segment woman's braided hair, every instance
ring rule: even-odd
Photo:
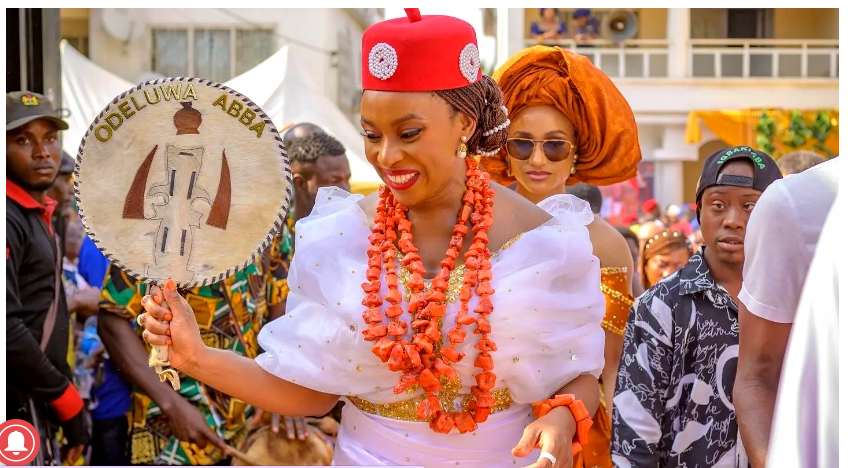
[[[449,103],[455,112],[461,112],[477,121],[476,129],[467,143],[469,154],[491,155],[497,153],[506,143],[508,132],[507,115],[503,100],[503,95],[497,84],[491,77],[483,75],[481,80],[466,87],[448,90],[437,91],[434,93]]]

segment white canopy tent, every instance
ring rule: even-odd
[[[256,67],[224,84],[248,97],[265,111],[279,129],[287,125],[302,122],[310,122],[316,124],[342,142],[346,148],[352,174],[350,181],[353,191],[365,193],[373,190],[382,182],[364,156],[362,139],[358,131],[337,106],[327,98],[302,71],[288,60],[288,47],[286,46]],[[62,65],[62,107],[71,114],[65,119],[71,127],[63,134],[63,148],[69,155],[76,156],[81,141],[88,127],[100,111],[115,97],[135,85],[118,77],[94,63],[63,41],[60,48]]]

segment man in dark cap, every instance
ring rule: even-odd
[[[62,283],[59,279],[62,256],[52,219],[58,202],[47,196],[56,179],[62,162],[58,131],[68,129],[68,124],[57,116],[49,101],[41,94],[23,91],[6,94],[7,166],[6,214],[6,305],[7,419],[21,419],[32,423],[37,427],[42,439],[38,461],[42,464],[52,459],[58,462],[60,455],[54,436],[58,427],[62,427],[67,443],[62,450],[62,460],[74,464],[79,458],[88,438],[88,426],[81,397],[72,382],[72,374],[66,359],[69,345],[69,315]]]
[[[61,153],[61,160],[57,177],[53,185],[48,191],[47,195],[57,202],[57,212],[66,211],[73,210],[73,187],[72,182],[75,165],[74,159],[63,150]]]
[[[655,285],[638,298],[628,320],[614,400],[612,458],[615,465],[702,468],[748,466],[742,446],[731,393],[736,375],[739,344],[737,296],[743,282],[744,240],[751,211],[764,191],[782,176],[773,159],[760,151],[744,146],[724,149],[706,159],[696,194],[697,211],[706,244],[684,267]]]
[[[73,187],[72,183],[75,161],[63,149],[60,164],[57,176],[52,187],[47,192],[47,196],[57,202],[53,215],[53,221],[57,234],[61,240],[65,238],[65,228],[69,221],[70,217],[74,216],[73,195]]]

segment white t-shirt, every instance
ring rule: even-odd
[[[839,464],[838,435],[839,407],[839,288],[840,253],[846,248],[844,235],[841,204],[837,202],[828,218],[810,269],[788,345],[776,405],[766,468],[837,468]]]
[[[822,229],[837,194],[841,169],[840,158],[836,158],[799,173],[773,183],[764,191],[751,214],[746,231],[745,246],[744,282],[738,298],[751,313],[766,320],[781,323],[793,323],[805,279]]]

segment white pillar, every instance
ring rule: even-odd
[[[496,68],[500,67],[513,55],[524,48],[524,39],[525,29],[523,8],[497,8],[497,17],[496,40],[497,58]]]
[[[525,17],[525,8],[514,8],[509,10],[509,29],[510,33],[509,38],[509,56],[508,58],[525,48],[525,34],[526,30]]]
[[[496,15],[496,69],[508,59],[509,42],[508,25],[509,19],[509,8],[497,8]]]
[[[683,167],[681,161],[665,160],[656,160],[655,167],[654,195],[660,206],[663,212],[669,204],[676,204],[680,205],[684,203],[683,196]]]
[[[654,151],[655,170],[654,193],[656,199],[663,209],[670,204],[684,204],[683,161],[694,161],[698,159],[698,144],[688,144],[684,142],[685,130],[684,125],[673,124],[663,127],[662,147]]]
[[[688,69],[689,62],[688,57],[689,52],[688,42],[690,38],[690,8],[669,8],[667,19],[667,38],[669,42],[668,71],[670,79],[679,79],[688,77],[691,73]]]

